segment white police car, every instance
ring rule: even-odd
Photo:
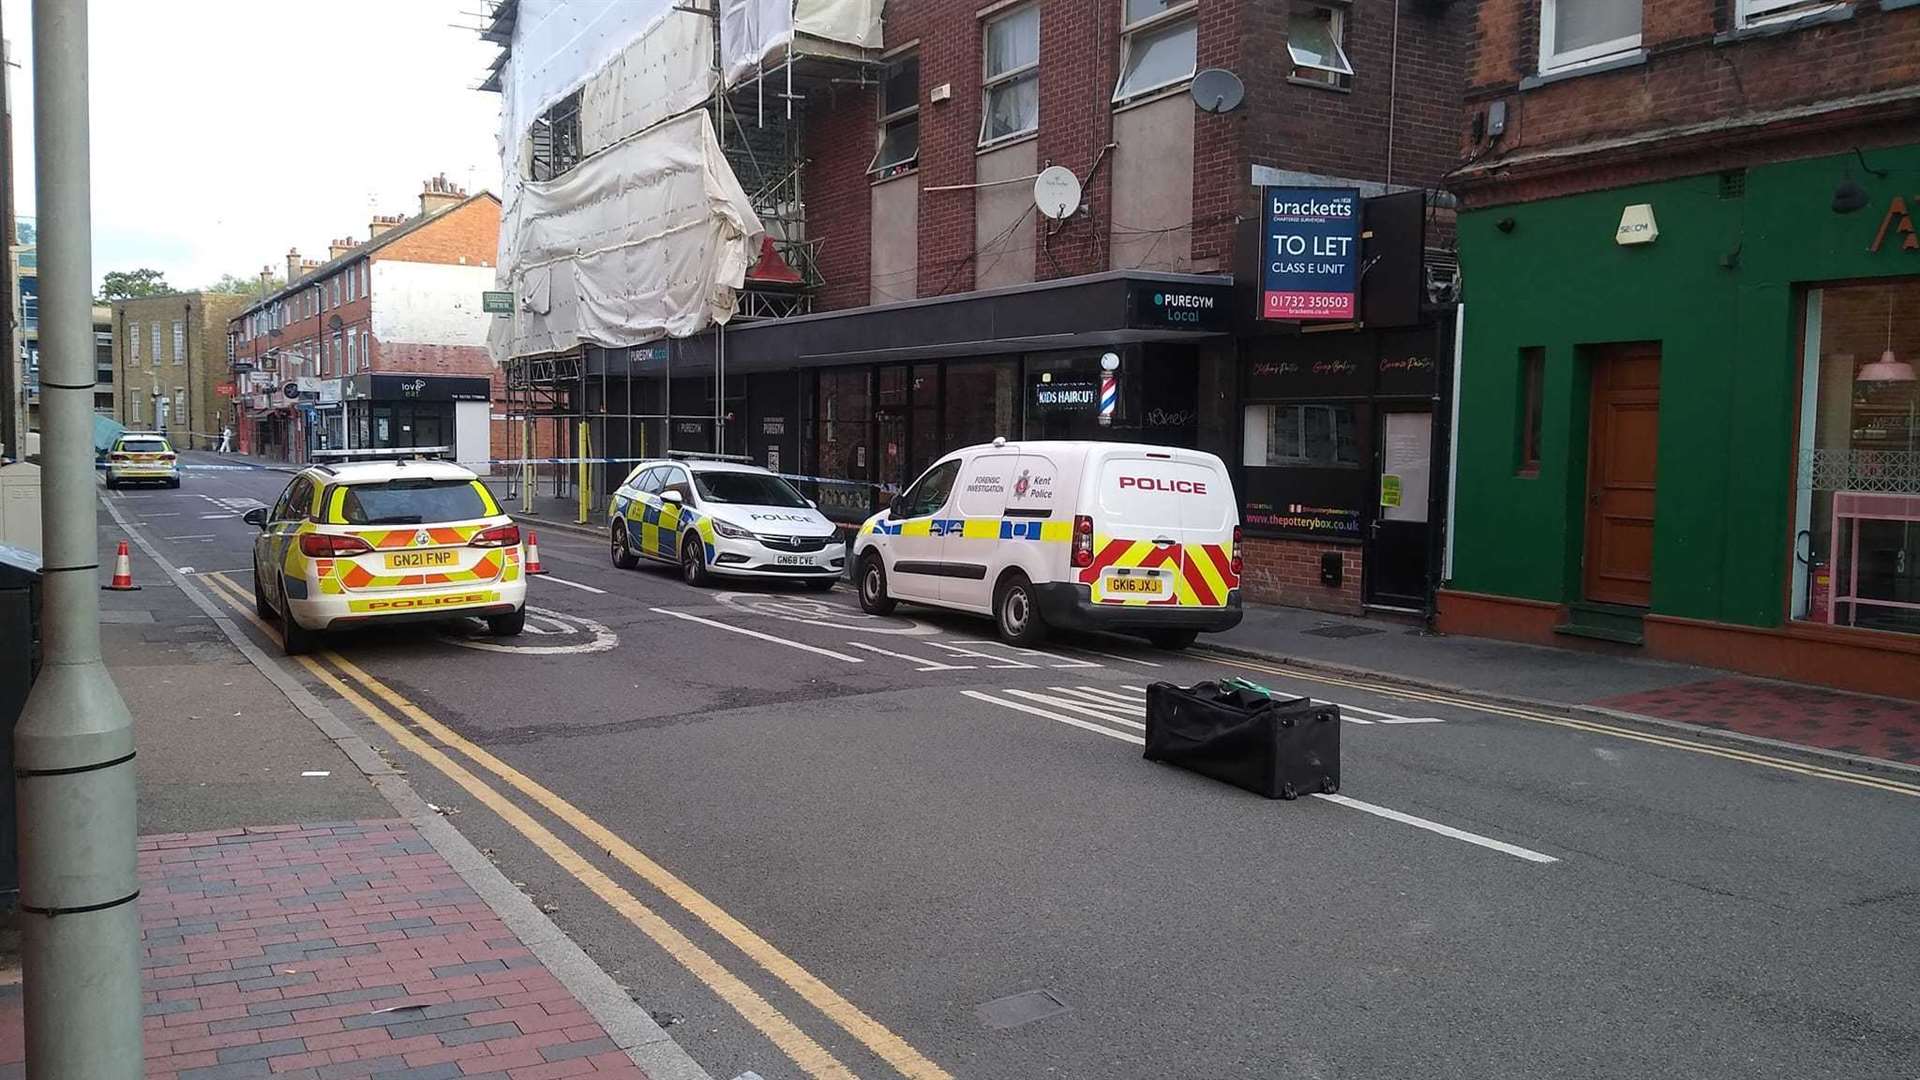
[[[845,551],[836,526],[787,481],[761,467],[711,455],[676,455],[670,458],[639,463],[613,493],[608,517],[611,557],[615,566],[630,570],[643,558],[678,565],[686,583],[700,585],[713,576],[801,581],[816,591],[829,591],[845,571]]]

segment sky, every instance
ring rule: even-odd
[[[413,215],[424,180],[439,173],[470,191],[499,189],[497,141],[498,95],[473,90],[497,52],[468,28],[478,25],[481,0],[90,0],[91,158],[94,281],[110,270],[160,269],[175,289],[202,288],[228,273],[252,278],[267,264],[283,275],[288,248],[323,261],[332,238],[367,239],[371,214]],[[31,9],[27,0],[0,0],[0,27],[11,44],[17,214],[33,214]]]

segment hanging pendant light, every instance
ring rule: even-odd
[[[1860,382],[1912,382],[1916,380],[1916,372],[1912,363],[1898,360],[1892,346],[1893,297],[1890,290],[1888,304],[1888,326],[1886,347],[1878,360],[1863,367],[1855,378]]]

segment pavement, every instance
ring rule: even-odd
[[[1902,1076],[1920,1072],[1918,863],[1912,857],[1920,783],[1900,770],[1615,716],[1600,704],[1725,677],[1715,673],[1419,635],[1385,624],[1261,610],[1220,649],[1166,654],[1124,637],[1064,636],[1035,651],[997,644],[985,620],[908,608],[885,620],[863,616],[845,589],[819,597],[780,586],[685,587],[669,567],[614,570],[598,535],[539,526],[548,576],[534,580],[528,634],[493,640],[476,623],[338,635],[305,663],[280,660],[275,628],[251,619],[246,500],[270,501],[287,478],[247,469],[191,471],[181,491],[108,495],[137,541],[136,572],[153,590],[159,565],[196,567],[183,581],[258,655],[268,681],[332,747],[367,746],[431,809],[401,816],[432,843],[466,843],[448,865],[484,864],[552,931],[502,920],[537,958],[564,942],[711,1077],[1250,1077],[1697,1077]],[[1140,757],[1143,688],[1232,675],[1343,706],[1340,798],[1268,801]]]

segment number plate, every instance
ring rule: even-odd
[[[451,551],[416,551],[390,553],[387,557],[387,566],[391,569],[414,569],[435,568],[453,565],[455,561],[455,553]]]
[[[773,560],[776,565],[804,566],[813,565],[814,561],[811,557],[802,555],[776,555]]]
[[[1106,592],[1110,594],[1125,594],[1158,595],[1162,594],[1162,581],[1156,577],[1115,577],[1106,579]]]

